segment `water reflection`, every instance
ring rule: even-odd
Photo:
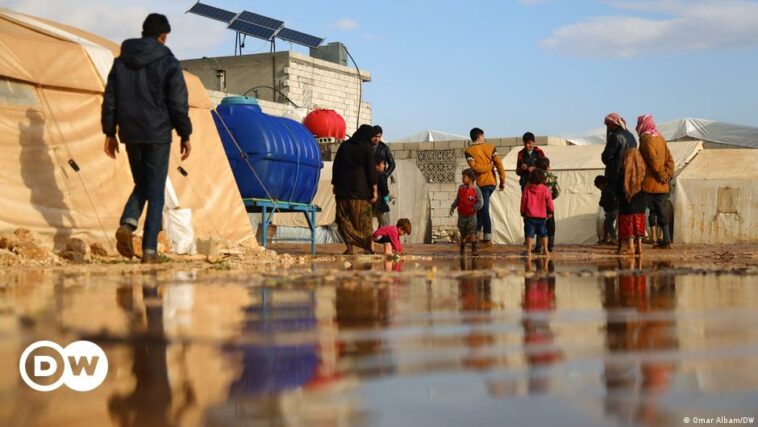
[[[0,425],[78,425],[86,418],[94,425],[135,426],[286,426],[461,425],[502,425],[506,415],[509,425],[681,425],[682,415],[710,415],[726,408],[736,415],[750,415],[758,398],[758,338],[753,307],[758,293],[750,276],[673,274],[673,266],[626,259],[603,266],[558,264],[542,259],[512,266],[489,256],[441,261],[437,271],[415,262],[382,261],[347,266],[327,280],[276,278],[268,287],[242,277],[224,279],[156,273],[82,281],[63,274],[24,274],[37,280],[33,286],[14,281],[1,291],[0,330],[8,339],[0,343],[1,359],[15,361],[25,345],[40,338],[66,342],[90,336],[104,346],[112,369],[102,387],[86,395],[63,391],[47,394],[33,393],[16,377],[16,365],[0,372]]]
[[[605,405],[606,413],[625,423],[639,423],[647,425],[659,425],[674,421],[675,417],[659,407],[662,397],[670,388],[677,366],[676,359],[664,354],[656,357],[656,353],[675,351],[679,346],[676,323],[673,316],[645,316],[652,314],[668,314],[676,309],[676,289],[675,276],[657,274],[649,277],[643,269],[641,259],[629,261],[627,268],[615,278],[606,279],[603,305],[609,315],[606,327],[606,345],[610,354],[604,366],[604,378],[606,390]],[[628,353],[634,356],[619,357]]]
[[[491,270],[494,264],[493,259],[472,257],[472,258],[461,257],[460,262],[461,271],[469,272],[458,278],[458,287],[459,309],[462,314],[483,314],[490,313],[493,308],[491,281],[491,275],[482,271]],[[487,315],[477,315],[475,316],[464,316],[463,323],[468,326],[468,331],[463,338],[463,344],[468,350],[462,360],[462,366],[477,370],[484,370],[492,368],[502,361],[489,350],[495,342],[495,335],[486,327],[493,322]]]
[[[525,355],[528,366],[528,393],[533,394],[539,394],[549,392],[551,376],[545,369],[563,359],[563,353],[555,346],[555,337],[551,327],[550,317],[552,312],[556,310],[556,282],[554,261],[545,259],[533,261],[537,271],[532,272],[532,263],[527,261],[525,269],[527,273],[534,272],[532,276],[526,276],[524,280],[524,294],[522,304],[523,312],[524,345]]]

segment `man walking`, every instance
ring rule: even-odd
[[[119,149],[119,139],[124,143],[134,181],[134,188],[125,206],[116,235],[118,253],[130,259],[135,255],[131,236],[136,229],[146,203],[148,204],[143,235],[143,263],[158,263],[157,239],[161,226],[165,187],[168,171],[172,133],[172,129],[176,130],[181,139],[181,160],[188,159],[191,149],[190,138],[192,127],[188,112],[188,93],[182,70],[179,63],[165,43],[171,28],[166,16],[158,14],[149,14],[143,24],[142,38],[125,40],[122,45],[120,57],[116,58],[108,77],[102,108],[102,128],[106,136],[104,148],[106,155],[115,159]]]

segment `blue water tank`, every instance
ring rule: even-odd
[[[228,97],[223,99],[214,115],[214,119],[238,187],[243,198],[255,198],[268,199],[269,195],[276,200],[309,204],[313,201],[316,193],[323,164],[319,146],[313,135],[302,125],[293,120],[264,114],[254,98],[242,97]],[[246,155],[256,174],[253,173],[245,160]]]

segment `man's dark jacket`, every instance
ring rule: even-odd
[[[606,165],[605,176],[609,180],[609,185],[613,190],[617,190],[620,185],[623,181],[623,156],[627,149],[637,148],[637,142],[633,134],[625,129],[618,128],[608,132],[607,137],[607,142],[604,150],[602,154],[602,162]]]
[[[384,176],[388,178],[392,175],[396,168],[396,165],[394,157],[388,145],[381,141],[379,144],[375,146],[375,160],[377,163],[382,162],[386,162],[386,168],[384,172]]]
[[[125,143],[137,144],[171,143],[173,128],[183,140],[188,140],[193,129],[188,113],[188,92],[180,64],[169,49],[154,38],[145,38],[124,40],[121,49],[121,54],[115,61],[109,74],[103,102],[101,119],[103,131],[107,136],[115,136],[117,132],[120,140]]]

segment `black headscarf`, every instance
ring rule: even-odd
[[[347,142],[354,143],[370,143],[372,138],[374,135],[374,129],[371,125],[363,124],[358,129]]]

